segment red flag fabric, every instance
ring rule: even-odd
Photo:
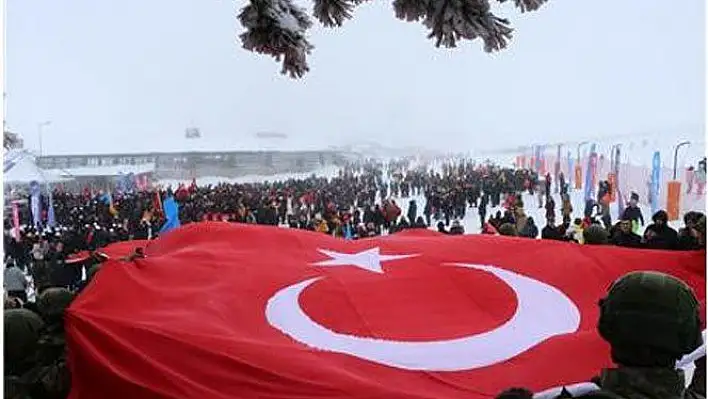
[[[98,253],[109,259],[117,259],[128,256],[134,253],[137,248],[145,248],[149,241],[150,240],[135,240],[129,241],[115,242],[97,250]]]
[[[66,263],[70,263],[68,264],[74,263],[83,262],[87,260],[91,257],[91,252],[89,251],[80,251],[80,252],[67,256]]]
[[[66,321],[72,382],[71,398],[382,398],[393,399],[490,398],[507,387],[524,386],[536,391],[556,386],[587,381],[601,368],[611,365],[608,348],[595,331],[599,300],[613,281],[631,270],[654,270],[669,273],[692,285],[705,312],[705,252],[670,252],[641,250],[484,235],[450,236],[414,232],[357,241],[346,241],[304,231],[241,224],[202,223],[185,226],[147,244],[144,257],[130,262],[109,260],[67,311]]]

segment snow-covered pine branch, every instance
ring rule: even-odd
[[[19,142],[19,136],[15,133],[8,131],[4,131],[3,141],[3,145],[4,149],[10,149],[15,147]]]
[[[392,0],[396,17],[406,21],[421,21],[430,31],[428,37],[434,39],[436,47],[456,47],[456,43],[461,39],[474,40],[478,38],[482,39],[485,52],[498,51],[505,48],[513,32],[508,20],[495,16],[490,10],[489,0]],[[307,41],[307,29],[311,27],[312,23],[306,11],[294,4],[292,0],[249,0],[249,4],[242,9],[238,19],[247,30],[240,35],[244,49],[273,56],[278,62],[282,59],[283,67],[281,73],[286,74],[293,78],[299,78],[309,71],[307,56],[314,47]],[[314,0],[313,15],[326,27],[340,27],[344,21],[352,17],[353,8],[364,0]],[[513,0],[516,7],[523,12],[536,10],[548,0]],[[497,0],[502,3],[510,0]]]

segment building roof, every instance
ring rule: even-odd
[[[56,173],[63,177],[69,178],[84,177],[92,177],[97,176],[106,177],[133,174],[139,174],[153,172],[155,169],[155,163],[148,163],[147,164],[133,165],[115,165],[105,166],[87,167],[67,168],[59,170],[48,170],[48,172]]]
[[[296,139],[286,136],[263,135],[259,136],[254,135],[249,137],[240,137],[212,138],[206,137],[194,138],[176,137],[171,140],[162,140],[158,137],[154,138],[148,137],[141,141],[127,140],[119,144],[94,140],[84,143],[73,143],[69,146],[61,148],[48,148],[44,151],[46,156],[66,156],[119,154],[130,155],[149,154],[203,152],[248,152],[267,151],[290,152],[315,151],[326,151],[334,149],[319,142],[311,142]]]
[[[7,151],[4,155],[4,165],[3,184],[26,184],[32,181],[45,182],[57,182],[71,180],[69,177],[63,176],[57,171],[44,170],[38,167],[35,157],[28,151],[24,150]]]

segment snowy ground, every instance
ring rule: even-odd
[[[539,208],[536,196],[529,195],[527,191],[523,196],[524,209],[527,216],[532,218],[540,231],[545,225],[545,208]],[[464,226],[466,234],[473,234],[481,232],[481,223],[477,208],[468,208],[464,219],[459,222]],[[415,200],[417,205],[418,212],[418,216],[423,216],[422,211],[426,202],[425,197],[420,195],[407,198],[394,197],[394,199],[401,209],[403,215],[407,215],[410,200]],[[573,208],[573,218],[578,217],[582,217],[582,213],[585,207],[584,194],[582,190],[569,191]],[[644,204],[639,204],[645,220],[645,226],[641,227],[637,234],[642,235],[646,225],[651,224],[651,211],[649,206]],[[560,210],[561,199],[559,194],[553,194],[556,205],[556,221],[562,221],[562,216]],[[504,212],[504,208],[500,206],[496,207],[488,207],[486,217],[487,219],[498,211]],[[613,222],[619,219],[617,205],[613,204],[611,208],[611,214]],[[677,230],[683,225],[682,221],[669,222],[670,226]],[[431,228],[435,231],[435,222]]]
[[[539,207],[537,196],[526,193],[522,195],[526,216],[532,218],[540,231],[545,225],[545,207]],[[464,219],[460,221],[465,230],[465,234],[481,233],[481,222],[477,208],[468,208]],[[416,201],[419,216],[423,216],[422,212],[426,202],[424,196],[419,195],[405,198],[393,197],[396,202],[402,210],[402,215],[407,215],[410,200]],[[582,213],[585,207],[584,190],[569,190],[573,211],[573,218],[582,217]],[[646,224],[639,229],[638,234],[642,235],[646,226],[651,223],[652,211],[648,204],[639,203]],[[681,209],[680,218],[689,210],[705,211],[705,199],[702,197],[690,202],[691,206],[686,209]],[[553,194],[553,198],[556,204],[556,221],[562,221],[560,194]],[[620,218],[617,202],[611,204],[610,212],[613,222]],[[498,211],[505,212],[502,206],[488,207],[486,215],[487,219]],[[670,226],[677,230],[683,225],[682,220],[669,222]],[[432,169],[438,172],[442,170],[442,163],[435,163],[431,165]],[[431,229],[436,229],[434,222]]]

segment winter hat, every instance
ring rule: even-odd
[[[669,222],[668,221],[668,217],[667,212],[663,210],[658,210],[652,217],[652,219],[656,224],[657,220],[661,220],[665,223]]]
[[[40,314],[45,321],[51,324],[58,323],[62,323],[65,309],[69,306],[74,298],[73,294],[68,290],[64,288],[53,287],[45,290],[40,295],[37,301],[37,307]]]
[[[25,372],[24,370],[31,362],[31,356],[33,356],[36,350],[40,333],[45,324],[40,317],[32,311],[25,309],[10,309],[4,311],[4,344],[5,374],[8,375]]]

